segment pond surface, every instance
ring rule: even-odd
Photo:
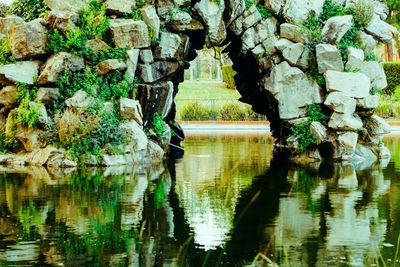
[[[282,266],[394,266],[400,266],[397,245],[400,232],[400,136],[387,137],[385,142],[394,154],[390,162],[364,170],[355,170],[349,166],[324,164],[305,168],[295,167],[282,160],[272,158],[272,138],[263,136],[191,136],[185,142],[186,153],[183,159],[165,166],[140,166],[133,168],[112,168],[104,170],[46,170],[42,168],[0,169],[0,266],[272,266],[276,263]]]

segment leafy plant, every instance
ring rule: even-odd
[[[387,95],[392,95],[394,91],[400,84],[400,63],[398,62],[385,62],[384,64],[383,62],[383,67],[387,76],[388,87],[383,92]]]
[[[106,6],[100,3],[96,0],[92,0],[87,7],[82,10],[79,15],[79,19],[77,24],[82,30],[84,36],[88,39],[92,39],[97,37],[102,38],[106,32],[109,28],[109,20],[106,14]]]
[[[30,128],[34,126],[37,122],[40,116],[40,109],[44,107],[42,104],[31,102],[33,98],[36,93],[36,89],[31,91],[27,85],[23,84],[19,84],[19,88],[18,101],[19,105],[16,110],[16,114],[15,123],[18,125],[24,125]]]
[[[291,128],[292,135],[296,136],[298,139],[299,148],[299,152],[303,153],[304,152],[312,145],[316,145],[316,141],[312,135],[310,131],[310,122],[303,122],[305,123],[300,123]]]
[[[3,38],[0,42],[0,65],[3,65],[12,63],[16,62],[16,60],[12,55],[8,40],[7,38]]]
[[[245,0],[245,5],[246,9],[248,9],[254,4],[254,0]]]
[[[6,135],[4,130],[0,130],[0,152],[5,153],[11,151],[19,146],[19,142],[14,138]]]
[[[348,14],[352,14],[354,22],[356,28],[361,29],[367,26],[373,18],[374,12],[375,7],[373,2],[369,0],[357,0],[349,6],[346,10],[347,15]]]
[[[157,136],[161,137],[164,131],[164,123],[163,118],[160,114],[156,112],[153,116],[153,122],[152,122],[155,132]]]
[[[41,16],[49,10],[47,6],[45,4],[43,0],[14,0],[9,8],[8,12],[9,14],[13,14],[22,17],[26,21],[30,21],[35,19]]]
[[[312,79],[317,82],[317,84],[321,86],[325,86],[326,84],[326,80],[323,74],[320,74],[317,68],[315,67],[316,68],[312,68],[308,69],[306,74]]]
[[[258,4],[257,9],[263,19],[267,19],[273,16],[273,14],[263,5],[259,5]]]
[[[138,21],[142,20],[141,10],[139,9],[136,9],[132,10],[132,19],[136,21]]]
[[[372,52],[372,53],[366,55],[365,57],[365,61],[377,61],[379,60],[377,55],[376,54]]]
[[[344,9],[343,5],[334,3],[333,0],[325,0],[323,7],[323,10],[320,16],[320,20],[325,21],[332,17],[337,16],[343,15],[344,13]]]
[[[323,113],[322,106],[319,104],[314,104],[316,103],[309,105],[307,108],[307,112],[308,120],[311,122],[317,121],[322,123],[323,124],[327,124],[328,120],[329,120],[329,116],[328,116]]]
[[[343,37],[337,46],[342,55],[342,57],[346,60],[347,60],[348,54],[348,48],[351,47],[357,48],[361,48],[361,43],[358,37],[359,33],[359,29],[354,25],[352,25],[352,26]]]
[[[322,42],[324,37],[322,32],[323,26],[322,28],[321,20],[313,14],[310,14],[307,19],[301,26],[302,31],[307,35],[311,37],[311,40],[306,44],[309,49],[313,52],[315,51],[315,46]]]

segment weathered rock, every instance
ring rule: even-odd
[[[203,20],[206,26],[206,30],[207,32],[206,37],[206,41],[209,47],[213,46],[217,46],[221,44],[226,38],[226,29],[225,24],[223,18],[223,14],[225,7],[225,1],[220,1],[216,2],[208,0],[201,0],[195,4],[194,9]]]
[[[70,98],[65,101],[66,106],[71,108],[82,109],[80,110],[85,110],[89,107],[93,100],[93,97],[89,95],[89,94],[82,90],[79,90]]]
[[[164,157],[164,152],[162,148],[156,143],[150,140],[148,143],[147,149],[147,153],[149,160],[151,160],[153,162],[162,162],[162,161]]]
[[[336,16],[331,18],[326,21],[323,29],[323,33],[328,42],[332,44],[336,44],[340,42],[343,37],[348,31],[351,27],[353,23],[353,19],[352,15],[348,15],[344,16]]]
[[[14,27],[19,25],[23,25],[25,23],[23,19],[21,17],[13,15],[5,17],[0,17],[0,34],[7,35],[9,28]]]
[[[387,82],[386,75],[385,73],[382,65],[375,61],[370,61],[368,62],[364,62],[360,68],[360,71],[370,78],[371,80],[371,87],[377,90],[381,90],[387,87]]]
[[[153,41],[159,39],[160,29],[161,22],[160,24],[160,19],[157,14],[155,7],[151,5],[149,5],[141,9],[142,20],[146,23],[148,28],[151,33],[150,39]]]
[[[58,149],[52,146],[47,146],[47,147],[40,149],[37,148],[27,155],[27,160],[29,163],[29,165],[38,166],[42,166],[46,164],[52,153],[54,153],[58,151]]]
[[[244,53],[248,50],[252,49],[266,40],[271,37],[275,36],[275,34],[277,30],[277,20],[274,18],[269,18],[265,20],[246,30],[242,36],[242,52],[245,52]]]
[[[355,131],[360,129],[364,126],[359,116],[355,114],[346,114],[334,112],[332,115],[328,124],[328,127],[335,130],[340,131]]]
[[[225,9],[224,13],[226,13],[225,20],[226,25],[229,25],[244,13],[245,13],[246,9],[246,4],[245,0],[226,0],[225,3],[226,6]]]
[[[299,65],[298,62],[300,61],[301,57],[305,50],[305,45],[301,43],[297,43],[287,47],[282,53],[283,57],[292,65],[298,66]]]
[[[274,44],[275,48],[282,52],[284,50],[288,47],[294,44],[293,42],[287,39],[283,38],[280,39]]]
[[[247,9],[243,12],[243,14],[236,19],[230,24],[229,29],[234,33],[239,36],[243,34],[243,32],[252,27],[261,21],[262,21],[262,19],[261,15],[256,7],[256,5],[252,5]]]
[[[149,47],[151,43],[150,39],[147,25],[142,21],[136,21],[132,19],[110,19],[110,29],[114,39],[115,45],[120,48],[142,48]]]
[[[362,49],[358,49],[351,47],[349,47],[348,52],[348,59],[346,65],[346,70],[357,70],[361,69],[362,65],[364,64],[364,60],[365,56],[364,57],[364,52]]]
[[[183,64],[179,62],[173,61],[157,61],[151,64],[139,64],[139,70],[140,76],[145,83],[153,83],[162,80],[168,80],[169,76],[173,74],[177,73],[177,71],[183,69]]]
[[[136,121],[139,125],[143,125],[143,116],[141,106],[139,102],[139,101],[126,98],[121,98],[120,101],[120,112],[122,119],[127,120],[132,120]]]
[[[327,97],[324,103],[327,106],[332,110],[338,113],[343,113],[348,114],[350,115],[354,113],[356,109],[356,99],[352,98],[341,92],[331,92]]]
[[[91,1],[89,0],[62,0],[64,1],[56,0],[44,0],[45,4],[51,9],[54,10],[74,12],[77,12],[84,8]]]
[[[8,110],[13,108],[16,106],[18,97],[19,90],[18,89],[16,86],[7,86],[0,90],[0,111],[2,111],[4,109]]]
[[[358,108],[367,109],[375,109],[378,107],[379,101],[379,96],[377,95],[370,95],[366,97],[365,98],[357,99],[357,106]]]
[[[358,170],[364,170],[369,168],[377,161],[377,157],[374,153],[372,148],[357,143],[356,148],[354,154],[351,160],[353,166]]]
[[[124,155],[103,155],[103,160],[102,164],[105,166],[120,166],[129,165],[133,163],[133,160],[132,155],[126,154]]]
[[[138,92],[138,98],[141,104],[144,117],[144,122],[151,121],[153,120],[153,114],[158,113],[164,117],[168,115],[171,109],[173,100],[173,95],[174,87],[172,82],[160,83],[152,85],[139,85]],[[150,105],[147,103],[151,103]]]
[[[379,157],[382,159],[390,159],[391,157],[391,153],[388,148],[383,145],[384,144],[380,144],[379,149]]]
[[[131,150],[132,152],[146,150],[149,141],[141,126],[139,126],[135,121],[131,121],[129,122],[125,122],[123,123],[119,126],[121,130],[125,133],[127,140],[128,146]]]
[[[323,74],[324,73],[329,70],[342,71],[344,70],[344,66],[340,52],[335,46],[327,44],[320,44],[316,46],[316,54],[318,66],[319,73]]]
[[[60,52],[51,56],[46,62],[42,71],[38,79],[38,83],[41,84],[55,83],[58,79],[64,72],[65,70],[76,71],[81,70],[85,68],[85,62],[83,58],[69,53],[64,52]]]
[[[358,36],[359,41],[360,40],[362,47],[363,51],[364,49],[365,54],[368,54],[373,53],[377,43],[374,38],[370,35],[369,35],[364,32],[362,30]]]
[[[280,15],[285,4],[286,0],[269,0],[265,2],[265,3],[269,10],[271,10],[274,14],[275,15]]]
[[[47,12],[44,18],[49,29],[57,29],[62,32],[64,33],[68,30],[73,30],[77,28],[76,24],[79,18],[78,14],[74,12],[63,11],[57,10],[54,10]]]
[[[376,115],[371,116],[371,117],[364,120],[364,126],[368,131],[370,135],[375,136],[382,136],[386,134],[389,134],[391,131],[390,125],[382,118]]]
[[[155,56],[156,59],[167,60],[184,60],[188,52],[189,46],[189,39],[184,35],[180,35],[172,33],[166,32],[162,32],[159,44],[156,49]]]
[[[299,68],[291,67],[288,63],[284,61],[272,69],[271,76],[265,80],[265,88],[272,93],[279,102],[279,113],[281,119],[292,119],[301,117],[306,115],[306,107],[311,104],[316,103],[321,103],[322,101],[320,94],[319,86],[314,81],[309,79],[306,74],[302,72]]]
[[[106,0],[105,2],[107,14],[108,13],[110,14],[121,15],[125,13],[130,13],[133,8],[134,8],[136,4],[135,1],[127,0]]]
[[[127,65],[122,60],[114,59],[109,59],[100,63],[96,66],[97,70],[100,75],[105,75],[112,71],[124,71],[127,69]]]
[[[86,46],[91,49],[94,53],[99,53],[100,51],[104,51],[110,49],[110,46],[102,40],[98,38],[94,38],[96,39],[91,39],[87,41]]]
[[[126,62],[127,68],[125,75],[126,76],[130,84],[133,85],[135,78],[135,74],[137,69],[138,63],[139,53],[139,49],[131,49],[126,52],[127,54],[127,58]]]
[[[39,63],[36,61],[22,61],[20,62],[16,62],[15,64],[11,64],[5,65],[0,66],[0,77],[4,78],[9,81],[14,82],[25,83],[30,85],[34,84],[36,80],[35,80],[38,75],[39,69]]]
[[[34,110],[36,110],[39,115],[37,120],[37,124],[40,128],[45,129],[46,129],[53,124],[52,120],[51,119],[48,115],[47,111],[44,105],[32,101],[30,102],[29,103],[29,107]]]
[[[366,28],[366,31],[377,39],[383,42],[388,42],[393,41],[394,37],[398,35],[398,30],[393,26],[381,20],[378,15],[374,15],[373,19],[371,21]]]
[[[141,62],[146,64],[150,64],[154,62],[154,57],[151,49],[141,49],[140,52],[139,57]]]
[[[197,31],[204,30],[204,26],[203,25],[199,20],[195,20],[191,15],[186,12],[182,11],[178,11],[168,22],[168,28],[169,28],[177,32],[184,32]]]
[[[321,123],[317,121],[315,121],[311,123],[310,128],[311,135],[313,136],[316,141],[318,145],[327,141],[328,141],[328,129]]]
[[[311,39],[311,37],[306,34],[299,26],[292,24],[288,23],[284,23],[280,25],[280,34],[281,38],[285,38],[291,41],[298,43],[304,43],[302,44],[308,43]]]
[[[359,98],[363,98],[369,95],[371,87],[370,79],[364,74],[360,73],[349,73],[334,71],[327,71],[325,74],[326,81],[326,85],[328,92],[338,91],[343,93],[350,97]]]
[[[29,58],[34,58],[46,54],[46,49],[48,41],[48,32],[46,28],[37,21],[33,21],[23,24],[17,24],[9,28],[7,36],[9,41],[11,51],[14,57],[18,60],[23,60]]]
[[[357,133],[353,132],[346,132],[338,135],[337,140],[337,145],[334,157],[336,159],[340,159],[345,161],[349,161],[353,158],[355,151],[357,145],[358,137]]]
[[[46,88],[43,87],[39,88],[36,95],[35,102],[42,103],[45,105],[50,105],[57,101],[59,97],[59,89],[57,88]]]
[[[46,143],[43,142],[42,138],[40,138],[42,131],[35,128],[21,127],[19,127],[18,131],[15,137],[20,141],[27,152],[31,152],[36,149],[40,149],[46,146]]]
[[[322,12],[322,8],[324,4],[325,0],[293,0],[289,1],[286,1],[285,5],[283,8],[283,14],[287,21],[297,24],[301,24],[302,22],[306,21],[308,17],[311,13],[315,15],[317,18]]]

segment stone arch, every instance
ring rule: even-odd
[[[395,28],[384,22],[387,15],[387,8],[384,1],[370,0],[369,8],[361,8],[362,16],[354,16],[352,5],[361,4],[356,0],[339,1],[333,0],[193,0],[145,0],[141,1],[113,0],[100,1],[105,7],[101,10],[109,19],[109,28],[104,37],[116,48],[126,50],[126,61],[112,57],[96,63],[85,57],[85,53],[69,50],[49,55],[46,48],[49,44],[48,33],[56,29],[63,35],[80,25],[76,15],[91,1],[87,0],[44,0],[50,10],[43,19],[26,22],[17,17],[0,18],[0,33],[8,35],[12,55],[21,62],[0,66],[1,81],[5,85],[21,82],[34,85],[34,79],[20,73],[36,74],[40,85],[53,87],[64,70],[82,71],[87,65],[96,67],[97,75],[103,76],[116,71],[123,71],[131,88],[136,83],[135,76],[140,78],[136,97],[140,105],[135,100],[124,97],[117,101],[102,103],[112,110],[118,105],[121,118],[118,128],[128,133],[132,140],[124,147],[129,155],[104,156],[103,164],[126,164],[134,159],[136,151],[145,151],[150,158],[159,157],[161,149],[168,150],[170,144],[178,146],[184,134],[174,120],[176,113],[174,99],[184,78],[184,69],[189,67],[188,62],[195,59],[199,48],[221,46],[233,62],[233,67],[237,72],[235,78],[237,89],[241,95],[240,101],[251,105],[254,111],[267,117],[271,124],[272,135],[276,138],[277,150],[287,150],[294,160],[299,162],[305,159],[321,160],[321,155],[340,161],[370,159],[390,156],[387,150],[381,143],[382,136],[389,131],[388,123],[373,114],[378,102],[375,92],[383,89],[386,85],[386,78],[382,68],[370,55],[378,41],[390,42],[397,33]],[[96,99],[97,92],[80,90],[64,102],[68,108],[62,111],[65,116],[69,111],[81,118],[87,116],[83,104]],[[22,133],[13,137],[19,140],[31,158],[37,137],[21,128]],[[104,41],[95,38],[86,41],[85,46],[98,51],[110,46]],[[47,116],[45,107],[40,115],[39,121],[45,125],[57,119]],[[49,90],[42,89],[42,98],[33,100],[46,106],[45,100],[52,97]],[[15,103],[6,108],[7,121],[11,121],[17,110],[13,110]],[[14,87],[0,90],[4,94],[17,91]],[[38,126],[38,130],[44,132],[46,128]],[[4,161],[16,161],[15,157]],[[46,151],[47,156],[54,152]],[[148,132],[146,137],[142,128]],[[38,61],[27,61],[32,58]],[[368,20],[361,21],[366,16]]]

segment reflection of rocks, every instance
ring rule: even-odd
[[[306,170],[298,169],[293,169],[289,172],[288,179],[292,185],[292,194],[280,200],[280,215],[276,218],[274,231],[276,249],[286,251],[288,256],[288,263],[295,265],[300,262],[304,262],[304,256],[298,247],[294,248],[295,244],[307,244],[308,240],[315,238],[320,238],[320,234],[324,233],[323,229],[327,229],[324,238],[325,242],[311,255],[307,253],[306,257],[317,257],[316,266],[324,266],[328,263],[337,264],[338,255],[346,256],[346,262],[352,266],[362,266],[365,258],[378,256],[376,249],[381,246],[385,238],[387,222],[379,217],[379,208],[376,199],[387,193],[390,187],[390,181],[384,178],[382,170],[375,169],[362,171],[357,171],[350,165],[333,165],[333,172],[330,179],[321,179],[316,175],[310,175]],[[330,208],[322,206],[328,204]],[[369,194],[371,198],[365,199]]]

